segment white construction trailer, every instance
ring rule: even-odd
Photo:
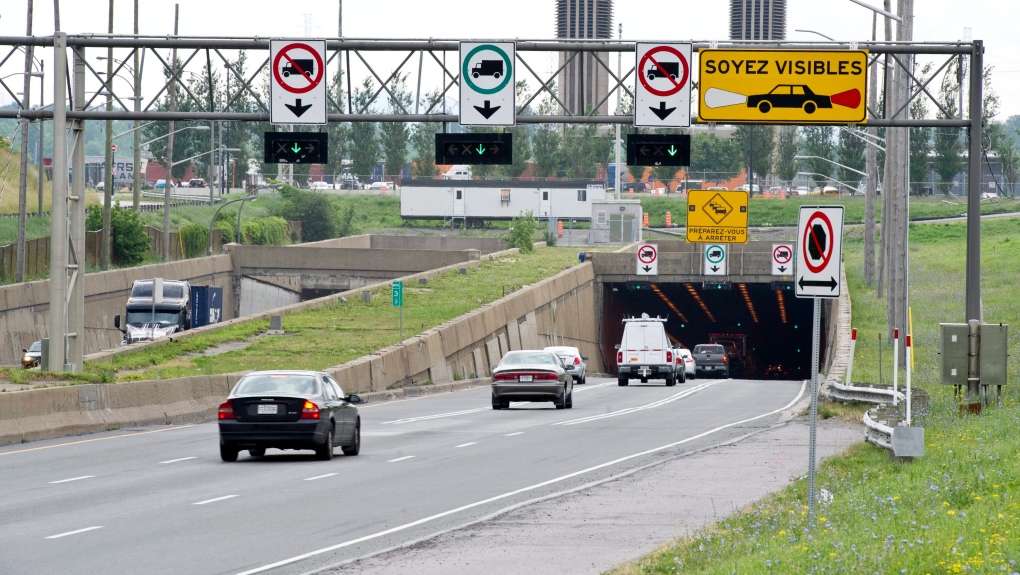
[[[590,221],[592,214],[592,202],[606,199],[606,188],[603,182],[584,180],[542,181],[409,179],[403,182],[401,189],[401,217],[406,220],[448,220],[455,226],[482,228],[486,221],[511,220],[522,212],[531,211],[536,219],[544,219]]]

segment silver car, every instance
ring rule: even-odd
[[[588,358],[581,356],[580,352],[577,347],[558,346],[553,347],[547,347],[543,350],[555,353],[562,361],[566,370],[573,377],[575,384],[586,384],[586,362]]]
[[[508,409],[510,401],[553,402],[557,409],[572,409],[572,398],[573,378],[564,368],[558,356],[552,352],[535,350],[508,352],[493,370],[492,397],[492,409]]]

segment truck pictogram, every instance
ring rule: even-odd
[[[650,81],[660,77],[664,78],[668,76],[675,82],[680,74],[680,62],[653,62],[653,64],[647,71],[647,76]]]
[[[504,64],[503,60],[482,60],[474,65],[471,71],[472,77],[476,79],[482,76],[490,76],[498,80],[504,73]]]
[[[312,59],[294,59],[285,64],[282,69],[281,72],[284,77],[290,77],[291,74],[303,74],[308,78],[313,78],[314,62]]]

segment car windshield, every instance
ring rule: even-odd
[[[178,323],[180,311],[162,311],[157,309],[154,315],[151,310],[137,311],[128,311],[126,315],[125,324],[148,324],[155,323],[161,325],[173,325]]]
[[[28,350],[30,352],[40,352],[41,350],[41,341],[37,341],[32,344]]]
[[[536,364],[557,365],[558,361],[550,352],[510,352],[500,362],[498,367],[524,365]]]
[[[723,347],[720,345],[699,345],[695,347],[694,353],[696,354],[700,353],[721,354],[725,353]]]
[[[233,390],[232,395],[238,396],[245,395],[283,394],[288,395],[312,395],[318,393],[318,387],[315,376],[302,374],[258,374],[244,377]]]

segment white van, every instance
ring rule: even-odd
[[[663,318],[651,318],[644,312],[640,318],[628,318],[623,320],[625,326],[621,343],[617,346],[618,386],[627,386],[630,379],[639,379],[643,384],[650,379],[664,379],[667,387],[675,385],[677,378],[674,364],[673,349],[664,328],[664,324],[667,320]]]
[[[466,165],[454,165],[442,175],[444,180],[472,180],[473,178],[472,172],[470,166]]]

